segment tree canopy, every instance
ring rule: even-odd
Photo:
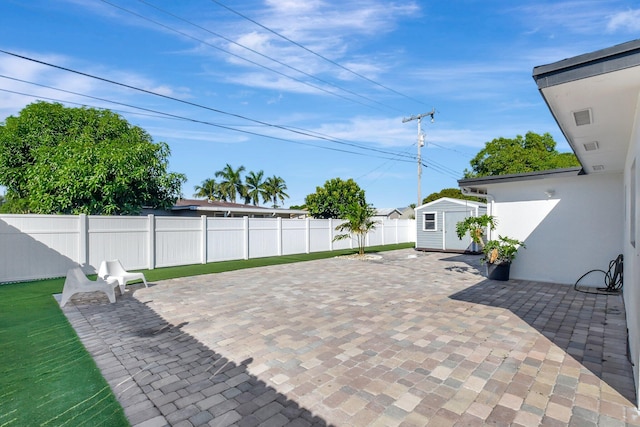
[[[53,214],[137,214],[143,206],[162,208],[170,207],[179,195],[186,178],[183,174],[168,172],[169,146],[164,143],[154,143],[148,133],[139,127],[130,124],[115,112],[90,108],[70,108],[58,103],[49,103],[40,101],[27,106],[16,116],[9,116],[0,127],[0,185],[6,186],[6,202],[2,207],[3,212]]]
[[[571,167],[580,165],[574,153],[561,153],[556,150],[556,143],[551,135],[547,133],[540,135],[533,132],[527,132],[525,136],[518,135],[512,139],[500,137],[486,143],[484,148],[470,161],[471,170],[465,170],[464,177],[469,178],[531,172]]]
[[[362,206],[366,206],[365,193],[352,178],[345,181],[339,178],[335,178],[325,182],[324,187],[316,187],[316,192],[306,196],[305,201],[305,205],[310,215],[314,218],[345,218],[345,209],[354,204]]]
[[[425,204],[438,199],[445,197],[466,200],[479,201],[483,201],[477,197],[471,196],[463,195],[461,190],[457,188],[446,188],[438,192],[431,193],[430,195],[423,199],[422,203]]]

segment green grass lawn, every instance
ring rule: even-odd
[[[0,285],[0,427],[29,426],[123,426],[129,425],[121,407],[89,354],[85,349],[52,295],[63,291],[64,278]],[[143,271],[148,281],[153,282],[167,279],[271,265],[313,260],[354,253],[354,249],[337,251],[253,259],[174,267]],[[366,248],[368,253],[414,247],[413,243]]]

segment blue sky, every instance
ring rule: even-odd
[[[39,98],[112,109],[171,147],[170,170],[187,174],[184,197],[192,197],[194,187],[228,164],[283,177],[289,189],[285,206],[303,204],[305,196],[332,178],[353,179],[366,191],[367,201],[379,208],[400,207],[417,202],[417,121],[402,123],[403,118],[436,110],[435,122],[421,121],[426,143],[423,149],[422,197],[448,187],[455,187],[472,157],[493,137],[513,137],[528,131],[552,133],[561,152],[570,150],[530,77],[534,67],[638,38],[640,33],[640,9],[635,1],[619,0],[583,1],[490,1],[276,0],[250,1],[211,0],[169,1],[161,0],[1,0],[0,5],[0,50],[138,88],[145,92],[0,53],[0,121]]]

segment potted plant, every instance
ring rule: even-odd
[[[485,245],[484,238],[485,230],[488,228],[494,230],[496,226],[496,220],[493,216],[485,214],[477,217],[468,217],[456,224],[456,232],[459,239],[461,239],[468,233],[474,243],[478,245],[481,252]]]
[[[526,248],[524,242],[505,236],[498,236],[498,239],[487,241],[483,248],[483,257],[480,261],[486,265],[488,279],[505,281],[509,280],[510,268],[511,263],[515,258],[519,247]]]

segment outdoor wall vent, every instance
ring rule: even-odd
[[[579,111],[573,112],[574,118],[576,125],[576,126],[580,126],[592,124],[591,109],[586,109]]]
[[[592,167],[593,171],[603,171],[605,169],[604,165],[593,165]]]
[[[595,151],[599,149],[599,145],[597,141],[595,141],[586,143],[583,144],[585,151]]]

